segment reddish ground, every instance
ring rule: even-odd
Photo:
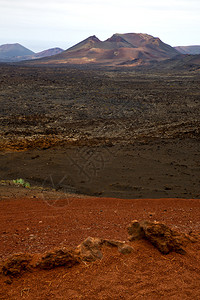
[[[126,229],[127,225],[134,219],[141,220],[155,220],[163,222],[176,230],[185,232],[194,231],[200,232],[200,200],[192,199],[142,199],[124,200],[108,198],[68,197],[63,201],[56,192],[54,200],[35,192],[21,198],[1,197],[0,206],[0,260],[4,259],[12,253],[25,252],[33,253],[44,252],[58,246],[76,246],[88,236],[124,240],[128,241],[128,235]],[[103,259],[94,263],[83,263],[71,269],[63,267],[49,271],[33,271],[13,280],[12,284],[5,283],[6,277],[0,275],[0,299],[168,299],[200,299],[200,242],[188,245],[186,256],[174,253],[165,256],[146,241],[131,242],[134,252],[128,255],[122,255],[115,249],[105,249]]]

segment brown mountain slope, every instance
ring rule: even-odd
[[[86,39],[72,47],[61,53],[50,58],[42,59],[36,63],[45,64],[89,64],[114,65],[119,65],[124,63],[130,60],[130,65],[135,65],[148,63],[149,61],[154,60],[158,61],[171,58],[177,55],[178,53],[174,48],[164,43],[158,38],[145,34],[128,33],[126,34],[115,34],[110,38],[104,41],[100,41],[96,36],[92,36]]]

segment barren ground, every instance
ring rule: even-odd
[[[134,73],[134,71],[124,72],[84,70],[65,68],[46,68],[6,66],[2,66],[0,76],[0,179],[5,180],[23,178],[33,186],[46,186],[71,192],[96,196],[127,198],[167,198],[171,197],[186,198],[199,198],[200,192],[199,188],[200,168],[199,158],[200,154],[199,140],[200,134],[200,85],[198,73],[164,74],[150,74]]]
[[[16,189],[10,187],[5,197],[0,202],[0,216],[1,220],[0,229],[1,236],[0,251],[1,259],[6,259],[10,254],[20,252],[41,253],[59,246],[75,246],[89,236],[122,240],[127,241],[128,237],[126,227],[133,219],[144,220],[155,220],[164,222],[172,228],[182,232],[200,232],[200,200],[188,199],[125,199],[77,197],[73,195],[65,195],[58,193],[46,192],[46,198],[41,198],[41,190],[28,190],[18,188],[15,199],[10,198],[9,193]],[[15,278],[11,285],[4,283],[7,278],[0,276],[1,288],[1,299],[143,299],[198,299],[199,293],[200,271],[199,267],[200,257],[200,244],[198,243],[188,245],[186,255],[172,253],[168,255],[163,255],[146,241],[131,242],[134,252],[128,255],[122,255],[114,249],[105,249],[103,259],[93,263],[84,263],[71,269],[63,267],[49,271],[35,271],[31,273],[26,273],[19,278]]]
[[[62,68],[36,68],[9,66],[1,66],[0,81],[0,261],[17,252],[42,253],[60,245],[74,247],[89,236],[122,240],[128,240],[126,228],[132,219],[161,221],[180,232],[200,232],[200,164],[199,157],[200,153],[199,140],[200,89],[198,73],[166,74],[146,74],[130,72],[97,71]],[[63,267],[49,271],[33,271],[14,279],[11,284],[6,283],[6,278],[0,275],[0,299],[199,299],[200,289],[200,242],[188,245],[186,256],[174,253],[164,256],[146,241],[131,242],[134,252],[128,255],[122,255],[114,249],[105,249],[103,259],[92,264],[84,263],[70,269]],[[12,179],[22,178],[30,183],[31,189],[17,187],[12,184]]]

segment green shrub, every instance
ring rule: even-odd
[[[16,185],[20,185],[26,188],[30,188],[30,184],[31,183],[27,182],[21,178],[19,179],[13,180],[13,183]]]

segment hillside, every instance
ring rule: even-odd
[[[180,55],[173,57],[173,58],[158,62],[153,62],[146,67],[147,66],[145,66],[145,70],[156,71],[166,71],[166,72],[170,70],[177,71],[199,71],[200,69],[200,55],[188,55],[180,54]],[[144,68],[143,66],[138,67],[141,69],[143,69]]]

